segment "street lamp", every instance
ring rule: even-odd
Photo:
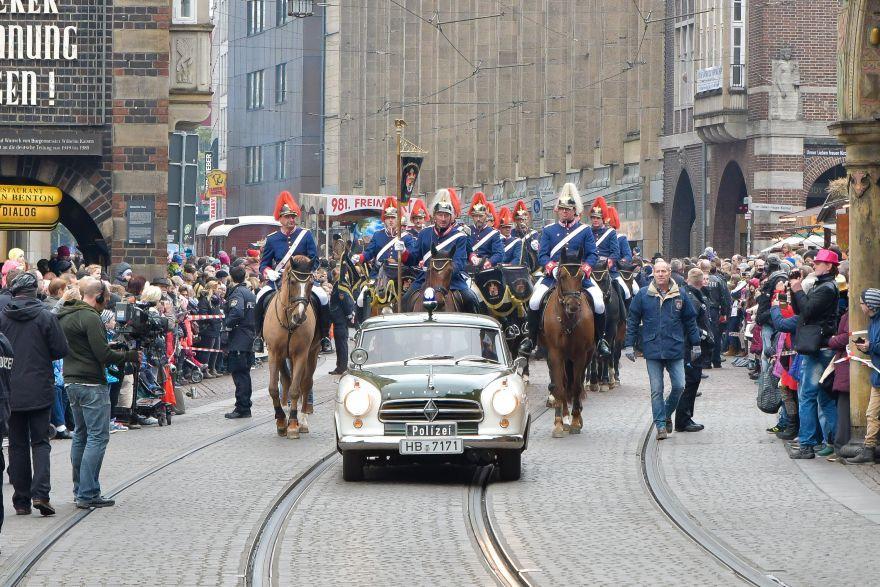
[[[289,0],[288,9],[288,15],[297,18],[304,18],[313,16],[314,12],[314,0]]]

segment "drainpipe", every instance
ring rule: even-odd
[[[708,164],[707,160],[708,154],[708,146],[706,142],[703,142],[702,147],[702,155],[703,190],[702,207],[702,223],[703,227],[702,234],[702,248],[704,251],[707,245],[708,231],[708,205],[709,191]]]

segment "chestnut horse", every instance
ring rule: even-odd
[[[456,312],[460,311],[458,300],[453,291],[449,289],[452,279],[454,268],[450,253],[443,251],[439,251],[432,245],[430,258],[427,264],[425,285],[417,291],[408,291],[403,300],[403,312],[419,312],[424,311],[422,294],[426,288],[433,288],[438,305],[435,311]]]
[[[313,407],[309,399],[320,346],[320,333],[317,327],[317,316],[312,304],[311,290],[313,281],[312,262],[308,257],[297,255],[292,258],[282,274],[280,287],[267,308],[263,325],[263,332],[268,354],[270,375],[269,390],[275,412],[277,434],[292,439],[299,438],[300,432],[309,432],[304,415],[312,413]],[[290,404],[290,418],[286,418],[283,407]],[[283,397],[279,397],[279,377],[282,385]],[[301,414],[297,414],[300,400],[302,399]]]
[[[582,286],[584,275],[579,262],[581,256],[566,257],[565,251],[558,270],[556,287],[550,294],[543,316],[539,338],[540,344],[546,351],[550,377],[549,391],[554,398],[555,416],[552,437],[563,438],[568,430],[574,434],[579,434],[583,426],[582,405],[585,393],[584,384],[585,373],[595,351],[595,340],[593,311]],[[571,405],[571,426],[563,424],[568,417]]]

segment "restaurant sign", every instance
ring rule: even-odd
[[[58,206],[61,202],[63,196],[59,188],[45,186],[11,185],[0,185],[0,229],[9,230],[53,230],[58,223],[60,214]]]

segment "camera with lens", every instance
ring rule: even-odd
[[[136,339],[153,338],[161,336],[172,330],[171,319],[149,312],[149,304],[139,303],[134,304],[121,302],[115,305],[116,321],[118,325],[118,333],[126,334]]]

